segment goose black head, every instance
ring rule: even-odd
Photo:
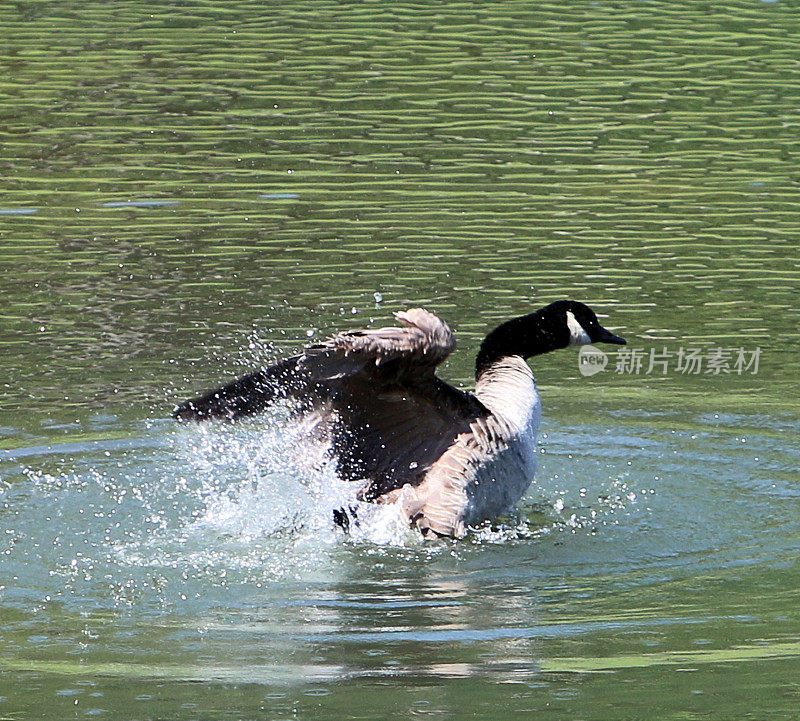
[[[624,339],[612,333],[600,325],[594,312],[586,305],[577,301],[561,300],[553,303],[533,313],[507,321],[496,328],[484,339],[476,360],[476,376],[498,359],[515,355],[528,358],[572,345],[583,345],[595,343],[627,344]]]
[[[586,305],[580,302],[568,300],[554,302],[543,309],[550,321],[559,324],[559,334],[565,341],[563,346],[575,346],[601,342],[610,344],[625,345],[626,341],[621,337],[612,333],[600,324],[594,311]]]

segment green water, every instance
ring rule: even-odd
[[[352,3],[238,3],[211,0],[170,4],[35,2],[0,5],[0,704],[0,718],[229,719],[332,718],[791,719],[800,707],[798,419],[800,232],[800,18],[790,2]],[[440,313],[455,329],[460,348],[441,373],[455,382],[470,384],[475,347],[495,323],[566,296],[590,303],[645,358],[641,373],[616,372],[617,348],[603,373],[583,378],[573,349],[537,359],[535,369],[544,404],[541,470],[518,515],[461,543],[424,544],[375,532],[347,542],[328,527],[326,479],[298,479],[281,419],[271,416],[233,428],[177,429],[167,417],[173,403],[333,330],[389,321],[392,311],[418,304]],[[707,359],[717,349],[760,353],[757,372],[685,373],[675,369],[679,351],[695,348]],[[668,373],[648,372],[650,352],[669,354]]]

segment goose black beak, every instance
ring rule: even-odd
[[[620,345],[626,345],[626,340],[623,338],[614,334],[600,326],[597,338],[593,339],[596,342],[601,342]]]

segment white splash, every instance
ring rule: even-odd
[[[378,544],[403,545],[414,535],[407,527],[397,507],[359,503],[356,499],[357,485],[340,480],[336,474],[335,461],[321,444],[308,439],[302,427],[292,424],[283,409],[276,409],[262,419],[233,426],[213,425],[191,427],[184,431],[184,446],[178,449],[201,484],[203,508],[185,530],[187,536],[196,538],[209,533],[229,538],[252,539],[276,536],[293,536],[296,542],[311,541],[324,544],[348,540],[373,542]],[[334,510],[351,508],[356,511],[357,520],[352,523],[347,534],[333,523]]]

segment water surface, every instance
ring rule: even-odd
[[[158,7],[134,2],[26,4],[0,7],[0,352],[4,375],[0,401],[0,715],[12,718],[470,718],[795,718],[800,655],[798,604],[798,251],[798,20],[790,3],[446,3],[434,5],[194,3]],[[535,360],[545,406],[539,476],[516,514],[457,543],[423,544],[387,515],[373,520],[348,540],[329,526],[329,510],[349,492],[325,469],[309,475],[292,462],[293,437],[279,411],[234,427],[180,428],[167,419],[172,403],[337,329],[389,322],[392,311],[419,304],[440,313],[456,331],[460,348],[441,373],[468,386],[476,344],[495,323],[566,296],[590,303],[645,359],[640,373],[616,372],[620,349],[612,349],[606,370],[584,378],[572,349]],[[760,351],[758,372],[706,372],[711,354]],[[706,361],[700,373],[676,370],[680,350],[696,349]],[[650,352],[668,360],[666,374],[650,364]]]

